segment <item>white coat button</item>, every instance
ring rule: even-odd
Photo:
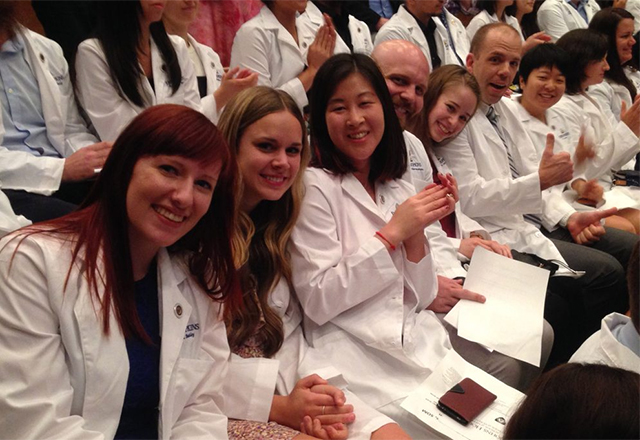
[[[303,42],[302,45],[303,48],[306,48],[307,47],[307,43],[305,42]]]
[[[183,313],[183,309],[181,305],[180,304],[176,304],[174,307],[174,311],[175,315],[180,319]]]
[[[383,195],[381,195],[380,198],[380,200],[382,204],[385,204],[385,199]]]
[[[45,58],[43,54],[40,54],[39,57],[42,63],[43,62],[45,61]]]
[[[9,88],[8,91],[11,95],[13,93],[13,89],[11,88]]]

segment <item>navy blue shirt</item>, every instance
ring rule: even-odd
[[[135,284],[135,300],[138,315],[145,331],[152,341],[153,345],[148,345],[137,337],[127,338],[126,343],[130,368],[123,408],[115,439],[158,439],[160,388],[159,374],[161,337],[160,336],[157,268],[155,261],[151,265],[146,276]]]

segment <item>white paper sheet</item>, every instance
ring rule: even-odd
[[[466,289],[482,294],[487,298],[484,304],[462,299],[450,312],[444,320],[457,327],[459,336],[536,366],[540,366],[542,345],[543,317],[549,271],[521,262],[504,257],[477,246],[474,252],[464,285]]]
[[[468,363],[452,349],[425,381],[400,404],[403,408],[417,417],[424,423],[451,439],[484,440],[492,440],[501,439],[505,425],[517,404],[525,396],[487,373]],[[465,427],[440,411],[436,406],[440,397],[458,382],[466,377],[470,378],[497,396],[497,399],[474,420]]]

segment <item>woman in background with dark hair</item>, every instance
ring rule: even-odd
[[[537,23],[537,11],[544,0],[515,0],[513,4],[505,9],[505,14],[515,17],[521,28],[522,34],[525,39],[541,31]]]
[[[520,35],[523,43],[522,48],[522,55],[530,49],[542,43],[550,41],[550,38],[543,32],[539,32],[526,36],[523,33],[518,19],[510,13],[509,7],[514,5],[514,0],[484,0],[478,2],[477,6],[481,11],[471,21],[467,27],[467,32],[470,42],[478,30],[486,24],[502,22],[507,24],[514,28]],[[525,1],[521,1],[522,5],[517,7],[525,10],[525,4],[530,3],[530,0]]]
[[[451,347],[446,331],[433,312],[425,310],[434,299],[437,292],[435,269],[424,230],[427,225],[449,214],[454,208],[457,190],[449,184],[428,186],[417,194],[410,176],[403,178],[408,171],[407,154],[403,136],[385,80],[372,58],[359,54],[341,54],[330,58],[319,70],[311,90],[311,133],[316,155],[304,177],[306,191],[298,221],[293,231],[290,243],[293,284],[305,314],[304,329],[308,342],[343,374],[353,392],[370,406],[395,420],[411,437],[424,438],[429,429],[400,408],[400,402],[428,376]]]
[[[508,440],[523,439],[638,439],[640,435],[640,377],[637,373],[604,365],[571,363],[562,365],[544,374],[537,380],[508,422],[503,438]]]
[[[605,72],[605,81],[592,86],[588,90],[588,94],[596,99],[613,124],[620,120],[622,111],[622,101],[627,109],[631,106],[636,98],[640,84],[640,73],[629,65],[633,55],[634,46],[636,42],[633,35],[634,25],[634,16],[627,11],[619,8],[608,8],[600,11],[595,15],[589,25],[589,29],[599,32],[606,36],[608,41],[607,60],[610,69]]]
[[[78,94],[78,99],[94,126],[101,140],[113,141],[130,121],[147,107],[165,103],[179,104],[200,110],[201,104],[194,71],[184,41],[178,36],[169,37],[161,20],[166,0],[136,0],[132,1],[100,1],[96,6],[99,12],[95,38],[86,40],[78,46],[75,62],[75,84]]]
[[[634,208],[640,207],[640,194],[634,190],[613,185],[611,170],[619,170],[635,157],[640,150],[638,138],[640,131],[640,101],[637,101],[626,110],[619,122],[612,123],[596,100],[588,94],[588,88],[602,83],[609,67],[606,59],[609,43],[605,36],[591,29],[576,29],[562,36],[556,44],[568,54],[568,63],[564,73],[566,84],[566,90],[559,102],[549,109],[550,114],[557,119],[556,130],[567,133],[566,146],[578,146],[582,135],[586,144],[592,147],[594,156],[577,168],[571,186],[577,193],[579,198],[594,198],[586,193],[591,192],[586,184],[589,180],[596,179],[608,194],[607,199],[611,206],[619,206],[620,199],[615,199],[616,194],[623,194],[636,201]],[[636,209],[625,209],[618,211],[617,215],[626,218],[629,232],[640,233],[640,211]]]
[[[229,353],[225,328],[219,317],[222,300],[231,308],[239,306],[240,294],[229,238],[233,234],[236,175],[235,159],[218,130],[204,115],[182,106],[164,105],[149,109],[135,118],[119,137],[88,199],[80,210],[66,216],[17,231],[0,241],[0,344],[3,354],[0,371],[4,384],[0,393],[0,434],[7,438],[187,438],[202,437],[226,439],[227,418],[221,414],[221,394]]]

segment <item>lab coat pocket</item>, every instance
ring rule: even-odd
[[[206,360],[179,358],[176,363],[168,389],[167,399],[173,399],[173,403],[167,408],[172,408],[171,425],[175,424],[186,406],[190,403],[191,397],[196,389],[206,377],[207,375],[212,374],[215,368],[215,361],[210,360]]]

